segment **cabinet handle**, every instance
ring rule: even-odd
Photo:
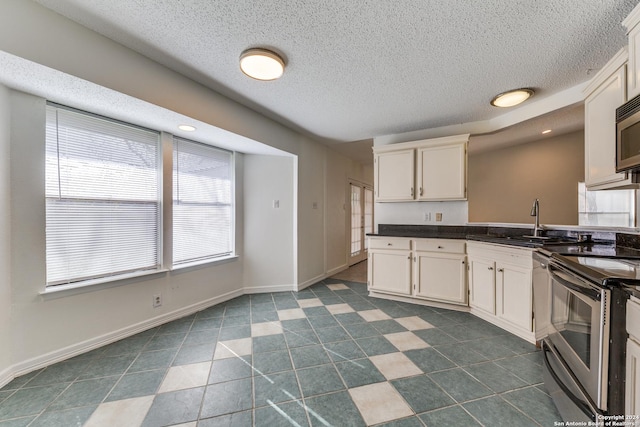
[[[392,246],[392,243],[387,243],[387,246]]]
[[[488,270],[491,270],[489,271],[493,270],[493,267],[488,267]]]
[[[463,266],[465,263],[464,259],[462,262]]]
[[[421,186],[419,192],[420,196],[424,195],[423,194],[423,189]]]
[[[436,247],[439,249],[443,249],[445,247],[441,246]]]
[[[411,197],[414,197],[414,189],[415,188],[411,187]]]
[[[504,269],[502,268],[500,268],[496,271],[500,272],[504,272]]]

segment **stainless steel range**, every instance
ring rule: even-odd
[[[625,325],[627,293],[624,288],[624,283],[637,283],[640,276],[640,261],[602,258],[585,256],[565,256],[553,254],[548,265],[549,276],[548,299],[548,335],[542,342],[545,365],[545,384],[565,421],[598,421],[602,415],[620,415],[624,413],[624,382],[626,331]]]

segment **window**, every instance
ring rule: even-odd
[[[173,264],[177,265],[203,261],[231,254],[233,249],[232,231],[233,227],[233,153],[202,144],[174,137],[173,166]]]
[[[46,123],[46,243],[47,285],[51,286],[156,269],[160,266],[160,151],[159,133],[53,105],[48,105]]]
[[[578,199],[579,225],[619,227],[635,227],[635,215],[636,197],[635,190],[612,190],[588,191],[584,183],[578,183]]]

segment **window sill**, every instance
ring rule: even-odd
[[[49,286],[39,293],[46,300],[75,295],[88,292],[92,292],[133,283],[136,279],[149,276],[164,274],[170,270],[165,269],[145,271],[101,278],[97,279],[88,280],[72,284]]]
[[[234,255],[229,255],[212,259],[210,259],[194,262],[181,264],[174,266],[172,266],[171,271],[175,271],[186,270],[193,268],[214,266],[216,265],[223,264],[237,260],[239,258],[238,255],[232,254]]]
[[[133,273],[96,279],[65,285],[64,284],[47,287],[39,293],[43,299],[48,300],[54,299],[121,286],[136,282],[138,279],[174,271],[184,272],[196,268],[209,267],[234,261],[238,259],[238,255],[230,255],[225,257],[174,266],[170,269],[163,269]]]

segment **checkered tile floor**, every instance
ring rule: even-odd
[[[110,427],[161,426],[203,427],[224,426],[399,426],[551,426],[560,418],[542,384],[542,357],[535,347],[469,314],[367,297],[365,284],[328,279],[300,292],[246,295],[14,380],[0,391],[0,427],[37,426],[106,426]]]

